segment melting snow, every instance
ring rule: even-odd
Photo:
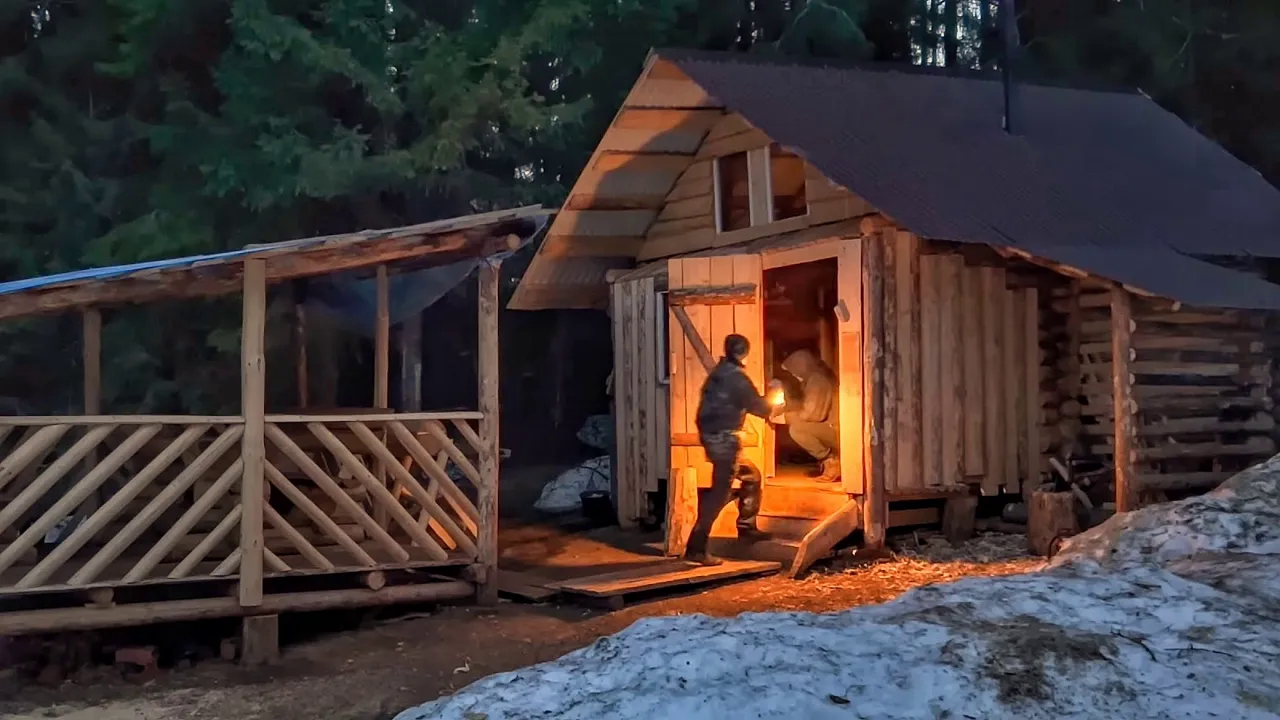
[[[1280,461],[1279,457],[1237,476],[1207,496],[1147,508],[1112,520],[1073,539],[1044,572],[1001,578],[977,578],[913,590],[894,602],[832,614],[756,613],[725,619],[694,616],[641,620],[624,631],[557,660],[484,679],[453,695],[401,713],[396,720],[520,720],[532,718],[666,720],[741,718],[1028,720],[1035,718],[1223,719],[1248,720],[1280,717]]]

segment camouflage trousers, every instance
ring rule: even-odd
[[[759,510],[761,492],[760,477],[740,476],[741,486],[735,493],[732,480],[739,474],[741,442],[736,431],[702,433],[700,440],[708,459],[712,464],[712,487],[699,489],[697,518],[687,545],[687,554],[694,555],[704,553],[712,526],[726,504],[733,500],[737,501],[739,513],[738,523],[740,532],[755,530],[754,519]]]

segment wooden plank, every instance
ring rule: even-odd
[[[477,561],[485,570],[483,579],[477,586],[477,601],[483,604],[497,604],[499,499],[500,415],[499,387],[500,373],[499,335],[500,263],[491,260],[481,262],[478,272],[478,319],[477,378],[478,408],[483,416],[479,423],[479,434],[484,444],[479,450],[478,467],[484,483],[478,490],[476,506],[479,512],[477,544],[478,552]]]
[[[1004,446],[1008,439],[1005,431],[1003,394],[1005,390],[1003,360],[1004,300],[1005,288],[1004,269],[983,266],[981,273],[984,327],[983,348],[983,363],[987,380],[984,387],[985,451],[985,473],[981,487],[983,495],[998,495],[1005,476],[1004,459]]]
[[[895,233],[895,252],[896,332],[899,357],[896,424],[897,487],[924,487],[924,469],[922,452],[921,367],[920,265],[919,239],[910,233],[900,231]]]
[[[1112,341],[1112,395],[1113,419],[1115,431],[1113,436],[1116,504],[1116,512],[1125,512],[1137,509],[1138,493],[1133,453],[1136,446],[1136,416],[1137,408],[1132,395],[1132,376],[1129,370],[1131,351],[1132,314],[1131,297],[1123,288],[1116,287],[1111,290],[1110,317]]]
[[[789,574],[790,578],[797,578],[814,562],[830,553],[834,546],[855,531],[861,522],[863,511],[863,501],[857,497],[847,500],[841,508],[822,519],[816,527],[807,533],[802,541],[790,567]]]
[[[963,267],[961,278],[962,329],[961,334],[964,382],[964,474],[969,477],[981,477],[985,471],[985,445],[983,341],[984,337],[982,312],[983,306],[982,296],[981,269],[973,267]]]
[[[925,255],[920,258],[920,340],[921,372],[920,379],[922,471],[923,487],[937,488],[943,485],[943,403],[941,381],[943,353],[951,354],[955,349],[941,347],[940,322],[940,273],[941,255]],[[903,485],[902,490],[919,489],[918,485]]]
[[[671,437],[693,431],[695,427],[692,423],[693,417],[688,407],[684,378],[687,373],[683,366],[685,351],[684,331],[669,309],[667,316],[669,381],[667,386],[669,399],[668,429]],[[678,470],[687,465],[687,454],[684,448],[676,446],[673,441],[671,449],[670,473],[668,477],[669,498],[676,498],[674,485]],[[676,259],[667,262],[668,286],[669,290],[683,287],[683,260]]]
[[[746,577],[774,572],[780,569],[780,563],[760,561],[727,561],[720,565],[709,567],[686,562],[669,562],[655,563],[649,566],[622,571],[588,576],[554,583],[550,586],[562,592],[595,597],[608,597],[690,585],[703,584],[729,579]]]
[[[667,530],[665,550],[668,556],[678,557],[683,555],[687,546],[688,537],[696,521],[698,502],[698,481],[696,468],[689,466],[674,468],[670,479],[670,490],[666,522]]]
[[[702,287],[686,287],[668,291],[668,302],[670,306],[706,305],[711,306],[750,304],[755,303],[758,290],[757,283],[731,283],[726,285],[715,284]],[[730,262],[736,256],[726,256],[722,258],[712,258],[712,260],[726,260]],[[712,282],[715,283],[714,275]]]
[[[863,510],[864,543],[869,549],[884,547],[888,504],[883,472],[885,450],[881,434],[884,423],[883,371],[884,365],[883,343],[884,337],[883,298],[883,283],[885,243],[880,238],[872,237],[863,241],[862,276],[863,304],[863,372],[864,414],[863,418],[864,450],[864,497]]]
[[[627,491],[631,481],[630,468],[632,427],[631,396],[629,381],[633,359],[629,351],[629,335],[633,328],[628,297],[632,283],[616,282],[610,288],[610,313],[614,339],[613,350],[614,365],[612,378],[615,424],[616,452],[613,460],[616,465],[613,469],[613,490],[615,494],[615,507],[620,527],[629,528],[634,525],[634,510],[630,505],[631,494]]]
[[[239,601],[242,608],[261,605],[263,598],[263,510],[265,491],[265,400],[266,388],[265,343],[267,301],[266,260],[250,259],[244,262],[243,316],[241,341],[242,351],[242,413],[244,417],[244,431],[241,441],[241,458],[243,467],[240,486],[242,506],[239,549],[241,553],[239,588]]]
[[[706,347],[705,340],[710,334],[710,308],[703,306],[693,306],[689,308],[673,308],[672,313],[684,333],[686,341],[683,346],[684,357],[682,366],[685,372],[684,383],[688,420],[691,430],[696,429],[694,422],[702,387],[715,360],[713,353],[720,350]],[[683,288],[710,285],[710,264],[708,258],[687,258],[683,261]],[[687,462],[694,467],[701,467],[707,461],[701,447],[686,448]],[[709,482],[709,476],[704,480],[700,469],[699,483]]]
[[[101,413],[102,390],[101,385],[101,363],[102,319],[101,312],[95,307],[87,307],[82,314],[82,354],[84,415],[97,415]]]
[[[938,297],[940,369],[941,427],[941,486],[948,487],[963,484],[964,473],[965,425],[964,408],[964,363],[962,334],[963,308],[961,289],[961,276],[963,272],[963,257],[959,255],[939,256],[938,281]]]
[[[659,477],[664,476],[660,469],[669,462],[669,453],[666,446],[669,437],[665,429],[665,408],[661,408],[657,398],[664,390],[660,382],[658,357],[662,350],[665,341],[657,336],[661,326],[656,317],[661,308],[658,300],[656,278],[648,277],[637,281],[638,293],[636,301],[641,318],[640,331],[642,341],[640,349],[642,394],[640,401],[644,411],[645,423],[645,471],[638,489],[641,513],[648,515],[648,492],[659,492]]]
[[[647,497],[645,489],[650,471],[650,433],[652,421],[648,413],[654,390],[652,383],[653,367],[652,359],[653,348],[651,319],[648,315],[648,290],[642,282],[631,283],[632,290],[630,299],[635,327],[631,352],[635,358],[633,387],[634,393],[633,410],[636,418],[635,435],[636,450],[633,483],[631,488],[634,517],[638,519],[647,515]]]
[[[551,581],[543,576],[530,572],[500,569],[497,585],[500,595],[511,596],[536,603],[545,601],[556,595],[556,591],[545,586]]]
[[[1004,313],[1002,380],[1002,393],[1005,435],[1003,442],[1004,446],[1003,477],[1002,484],[1007,492],[1017,494],[1022,491],[1019,479],[1021,458],[1031,450],[1022,446],[1027,438],[1022,426],[1023,403],[1022,396],[1025,389],[1023,360],[1025,356],[1022,338],[1023,323],[1020,291],[1007,289],[1003,291],[1002,305]]]
[[[1022,423],[1025,434],[1023,445],[1027,451],[1023,457],[1022,473],[1024,498],[1039,486],[1041,458],[1041,435],[1040,426],[1041,402],[1040,397],[1039,294],[1036,288],[1028,288],[1021,291],[1023,298],[1021,305],[1023,329],[1022,335],[1024,372],[1022,377],[1024,386],[1021,396],[1023,407]]]
[[[840,436],[842,487],[849,494],[861,494],[864,488],[863,423],[863,367],[862,334],[863,327],[862,262],[862,238],[849,238],[841,245],[838,261],[837,280],[838,306],[843,312],[838,318],[839,347],[838,364],[839,426]]]
[[[390,334],[390,306],[388,269],[386,265],[380,265],[376,268],[375,283],[374,371],[373,404],[375,408],[384,409],[389,408]],[[390,520],[386,506],[375,504],[373,509],[375,521],[383,527],[389,527]],[[383,462],[374,462],[374,476],[385,485],[387,468]]]
[[[884,229],[879,234],[878,241],[884,244],[882,281],[883,285],[884,363],[882,381],[884,404],[884,423],[881,429],[881,436],[884,449],[883,473],[886,492],[890,494],[897,492],[899,476],[898,465],[898,441],[899,375],[902,362],[898,343],[899,333],[898,315],[897,266],[900,259],[896,230]]]
[[[764,338],[763,313],[761,298],[763,282],[761,257],[754,254],[738,254],[732,256],[733,282],[737,285],[750,285],[754,287],[753,303],[733,305],[733,323],[734,331],[748,338],[752,349],[745,362],[745,372],[759,391],[763,392],[765,385],[765,355],[767,346]],[[744,455],[755,463],[766,477],[771,477],[774,471],[773,442],[773,426],[761,419],[749,416],[746,427],[747,433],[756,435],[760,441],[750,448],[744,443]]]
[[[561,212],[556,218],[556,234],[586,236],[639,236],[644,234],[658,214],[656,210],[586,210]]]

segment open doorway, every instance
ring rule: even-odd
[[[773,481],[783,483],[794,480],[812,481],[822,475],[824,456],[838,457],[838,417],[836,377],[837,357],[837,330],[834,311],[837,303],[837,259],[831,258],[766,270],[763,275],[764,303],[765,376],[785,383],[789,406],[803,403],[803,379],[788,371],[796,369],[797,360],[787,361],[798,353],[806,353],[819,364],[809,372],[824,372],[830,381],[830,399],[825,421],[791,428],[790,420],[777,425],[772,451]],[[801,375],[806,363],[800,362]]]

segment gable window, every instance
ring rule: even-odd
[[[770,173],[772,212],[772,221],[779,221],[804,215],[808,212],[805,188],[805,167],[803,159],[775,144],[770,146]]]
[[[804,159],[775,145],[718,157],[713,164],[715,199],[716,229],[720,234],[803,216],[808,213]]]
[[[717,228],[719,232],[726,232],[748,228],[751,224],[748,153],[741,152],[717,158],[714,165],[716,189]]]

